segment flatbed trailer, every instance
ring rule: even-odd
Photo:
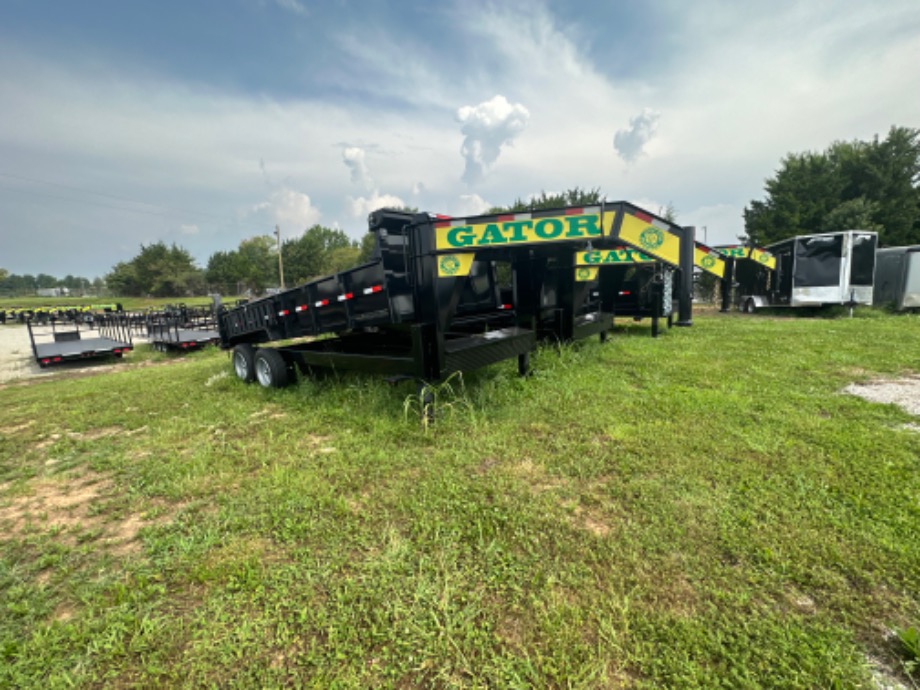
[[[183,304],[175,307],[168,307],[161,311],[147,314],[145,321],[146,338],[156,351],[185,351],[199,349],[205,346],[220,343],[220,337],[216,318],[211,307],[187,307]]]
[[[111,356],[119,358],[133,349],[133,343],[129,329],[113,320],[95,327],[77,322],[62,325],[54,321],[44,324],[33,324],[32,320],[26,321],[34,357],[41,367],[72,361]]]
[[[271,296],[219,312],[218,323],[222,348],[231,350],[234,369],[239,378],[269,387],[287,386],[298,370],[305,374],[315,367],[349,369],[426,382],[443,380],[455,372],[471,370],[516,357],[521,375],[529,370],[529,355],[539,338],[576,339],[605,333],[612,327],[612,315],[602,310],[595,291],[578,280],[575,251],[644,240],[652,253],[681,251],[682,229],[623,201],[584,207],[470,217],[460,219],[382,210],[370,214],[369,225],[377,240],[373,260],[349,270],[315,280]],[[502,262],[510,265],[512,284],[507,292],[497,285],[495,267]],[[315,340],[277,347],[260,347],[268,342],[308,337]]]

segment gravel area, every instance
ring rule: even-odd
[[[52,375],[51,370],[43,370],[34,359],[27,329],[24,325],[0,325],[0,383],[31,377]]]
[[[855,395],[871,402],[898,405],[911,415],[920,416],[920,375],[911,375],[894,380],[881,379],[864,383],[856,383],[848,385],[843,391],[848,394]]]

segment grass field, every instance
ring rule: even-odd
[[[920,624],[920,434],[903,427],[917,420],[894,406],[869,403],[839,392],[847,383],[920,371],[920,319],[908,316],[827,320],[708,315],[653,341],[644,325],[620,329],[609,342],[540,350],[534,358],[535,376],[517,379],[515,361],[496,365],[439,388],[437,423],[424,429],[413,412],[413,389],[355,375],[335,375],[279,391],[246,386],[231,376],[227,355],[211,349],[179,361],[159,353],[116,373],[6,386],[0,396],[0,687],[302,686],[319,688],[410,687],[577,688],[872,688],[872,666],[885,667],[912,688],[894,631]]]

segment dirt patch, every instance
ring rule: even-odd
[[[26,494],[9,498],[0,508],[0,523],[3,533],[9,538],[17,538],[38,532],[50,535],[70,547],[91,539],[116,555],[126,555],[139,549],[137,539],[140,529],[150,523],[135,515],[129,515],[121,519],[113,519],[95,510],[100,503],[117,496],[117,489],[108,477],[97,473],[90,473],[78,479],[62,475],[35,479],[28,483]]]
[[[865,383],[855,383],[845,387],[843,392],[860,397],[871,402],[887,404],[896,404],[911,415],[920,416],[920,375],[910,375],[897,379],[879,379]]]

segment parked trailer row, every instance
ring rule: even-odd
[[[878,237],[876,233],[857,230],[798,236],[761,248],[725,247],[720,249],[729,257],[733,271],[723,284],[723,309],[725,305],[727,290],[733,286],[737,287],[734,300],[741,310],[749,313],[763,307],[817,307],[831,305],[872,305]]]
[[[232,351],[233,368],[239,378],[273,388],[287,385],[298,370],[304,374],[315,368],[350,369],[421,381],[440,381],[457,371],[468,371],[516,356],[521,375],[529,369],[529,356],[538,339],[575,340],[597,335],[603,338],[612,326],[613,312],[605,308],[605,298],[597,275],[586,276],[587,266],[578,265],[577,253],[631,246],[680,271],[682,325],[692,324],[693,228],[682,228],[624,201],[585,207],[461,218],[443,218],[383,210],[370,214],[369,228],[376,238],[375,252],[369,263],[218,313],[221,346]],[[263,347],[266,343],[309,336],[315,340],[277,347]],[[510,286],[499,286],[496,268],[503,264],[511,274]]]

